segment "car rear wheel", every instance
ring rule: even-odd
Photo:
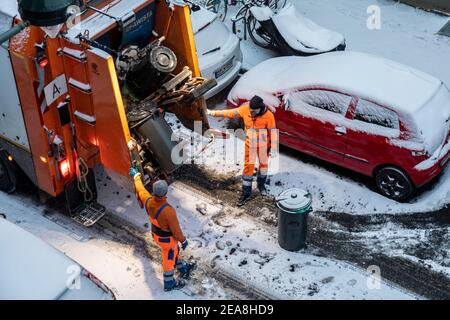
[[[1,154],[0,157],[0,190],[7,192],[13,192],[15,189],[15,185],[11,176],[15,173],[11,171],[11,170],[5,161],[4,156],[3,158]],[[0,152],[2,152],[1,149]]]
[[[376,184],[378,189],[381,194],[387,197],[397,201],[404,201],[411,197],[413,193],[414,189],[414,185],[406,174],[401,170],[397,168],[393,167],[385,167],[377,171],[375,178]]]

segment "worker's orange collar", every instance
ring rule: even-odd
[[[156,196],[152,197],[155,199],[155,202],[167,202],[167,196],[161,197]]]

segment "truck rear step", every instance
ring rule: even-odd
[[[83,204],[76,208],[71,214],[71,218],[78,223],[86,227],[89,227],[93,225],[98,221],[105,215],[106,211],[105,207],[96,202],[90,202],[92,203]]]

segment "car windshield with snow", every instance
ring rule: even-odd
[[[78,264],[40,239],[5,219],[0,217],[0,255],[1,259],[0,268],[0,300],[14,300],[19,299],[28,300],[110,300],[115,298],[113,293],[97,278]]]
[[[266,103],[274,107],[277,125],[280,130],[280,142],[287,146],[374,178],[378,189],[385,196],[400,201],[410,198],[415,188],[424,185],[438,175],[449,162],[450,151],[449,130],[450,106],[450,91],[441,81],[427,74],[392,61],[357,52],[336,52],[308,58],[286,57],[276,58],[265,61],[244,75],[230,92],[228,99],[229,106],[234,107],[248,101],[255,93],[263,97]]]
[[[228,86],[239,74],[242,64],[243,58],[238,37],[229,30],[223,22],[218,19],[217,15],[201,7],[193,7],[191,11],[191,17],[199,64],[202,76],[210,79],[214,79],[218,82],[215,87],[205,94],[205,98],[210,98]]]

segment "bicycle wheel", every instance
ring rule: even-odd
[[[234,18],[231,19],[232,23],[232,29],[233,33],[237,35],[241,40],[247,40],[246,34],[247,32],[247,17],[249,10],[249,5],[243,5],[238,11]]]
[[[261,6],[259,7],[266,6],[272,9],[277,9],[281,8],[285,6],[287,0],[253,0],[252,3],[256,6]]]
[[[227,1],[229,0],[207,0],[205,4],[205,8],[217,14],[220,20],[223,21],[225,20],[227,13],[227,6],[228,8]]]
[[[226,16],[227,14],[228,4],[228,0],[216,0],[215,2],[214,9],[215,7],[214,12],[217,13],[218,16],[221,21],[225,21]]]
[[[250,36],[254,43],[263,48],[268,48],[272,47],[273,43],[273,41],[271,37],[263,28],[259,22],[251,13],[247,19],[247,30]]]

